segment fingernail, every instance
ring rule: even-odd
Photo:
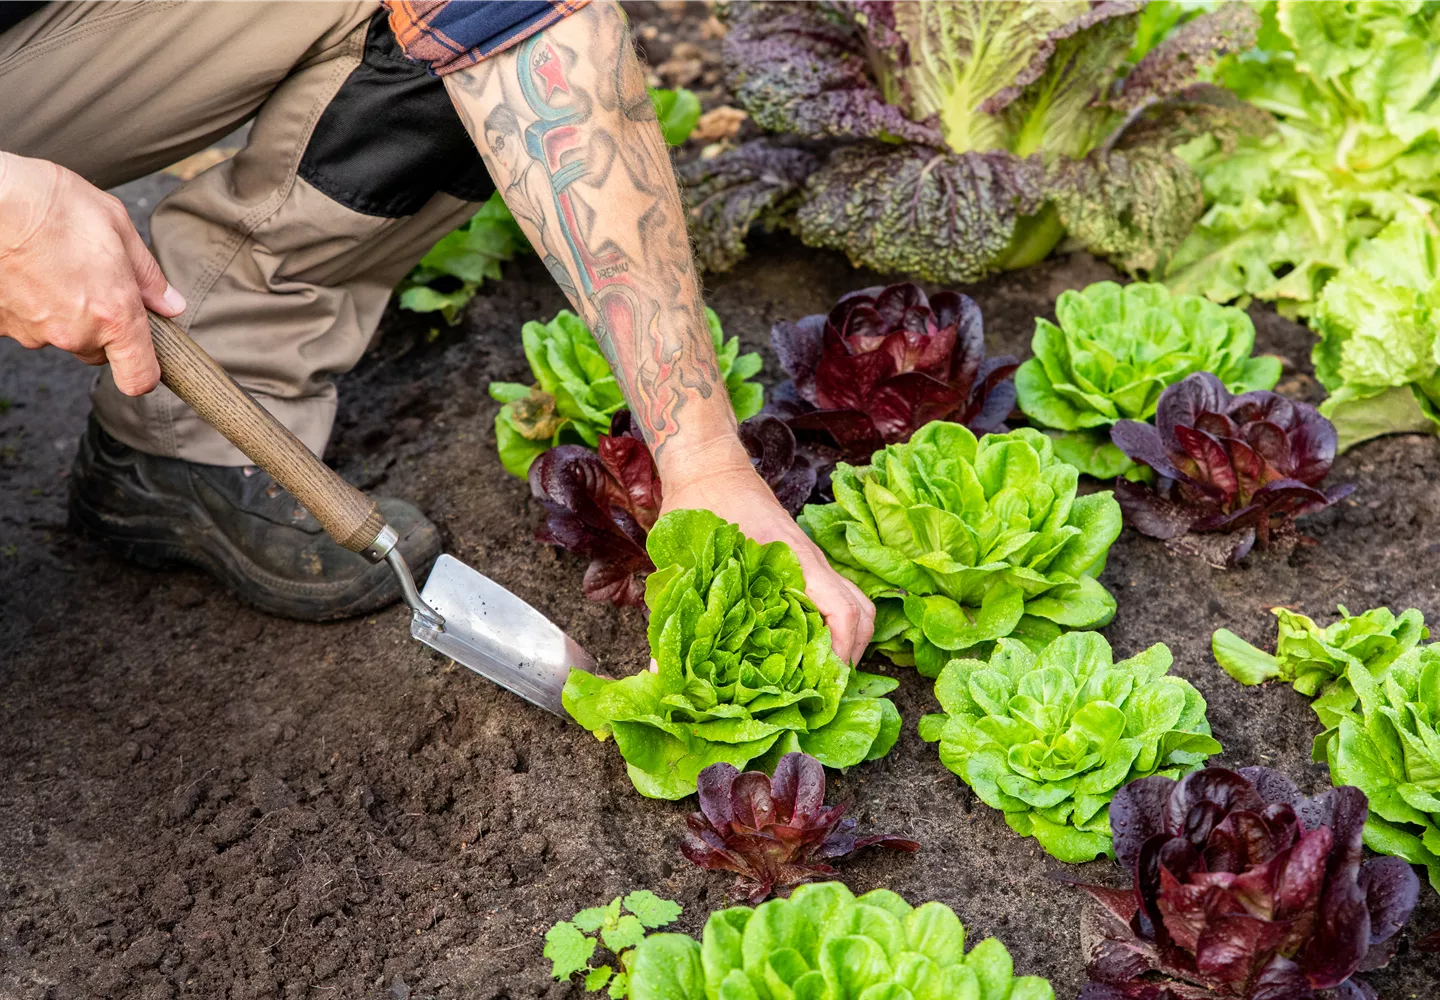
[[[182,294],[172,286],[168,284],[162,300],[165,306],[175,314],[181,313],[186,309],[187,305],[186,301]]]

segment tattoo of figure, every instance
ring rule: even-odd
[[[531,236],[547,268],[581,312],[624,387],[632,412],[656,456],[679,428],[678,415],[689,400],[710,398],[721,385],[684,223],[683,209],[670,161],[626,22],[614,9],[594,4],[566,19],[583,22],[584,52],[576,51],[544,31],[526,40],[493,73],[490,62],[458,73],[462,90],[490,107],[480,130],[462,106],[463,118],[514,215]]]

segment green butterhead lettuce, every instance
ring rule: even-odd
[[[1337,726],[1316,740],[1316,759],[1328,762],[1334,785],[1355,785],[1368,796],[1370,808],[1364,831],[1364,843],[1374,850],[1427,868],[1431,886],[1440,892],[1440,643],[1412,649],[1394,661],[1383,677],[1377,678],[1362,665],[1351,664],[1346,674],[1358,698],[1358,709],[1341,713]]]
[[[490,382],[489,395],[505,404],[496,416],[495,429],[502,464],[511,474],[524,479],[533,460],[549,448],[566,442],[596,447],[599,434],[608,433],[613,415],[627,403],[608,363],[583,320],[568,310],[561,310],[550,323],[527,322],[522,329],[523,347],[537,383],[532,386],[508,382]],[[720,370],[738,421],[758,414],[763,404],[763,386],[747,380],[759,372],[763,363],[758,353],[740,354],[738,337],[725,338],[717,315],[708,307],[704,310]]]
[[[885,755],[898,737],[901,716],[885,695],[898,685],[895,680],[854,670],[833,652],[830,633],[813,602],[804,594],[804,575],[792,550],[781,541],[759,545],[707,510],[680,510],[660,517],[648,536],[647,549],[657,569],[647,578],[648,636],[657,669],[614,681],[573,670],[561,696],[568,714],[602,740],[614,737],[636,789],[648,797],[678,799],[695,792],[699,771],[717,762],[771,769],[785,753],[802,750],[829,767],[842,768]]]
[[[1276,649],[1273,655],[1259,649],[1222,627],[1212,635],[1212,650],[1219,665],[1241,684],[1256,685],[1273,679],[1292,684],[1297,692],[1315,699],[1311,706],[1327,729],[1336,726],[1340,714],[1353,708],[1357,698],[1348,678],[1351,666],[1363,669],[1380,680],[1395,660],[1430,636],[1421,611],[1411,608],[1396,616],[1383,606],[1354,616],[1340,605],[1341,618],[1323,629],[1308,617],[1281,607],[1271,609],[1278,619]]]
[[[1280,359],[1270,356],[1252,357],[1255,333],[1251,318],[1241,309],[1218,305],[1196,295],[1173,296],[1162,284],[1135,283],[1124,286],[1106,281],[1061,294],[1056,305],[1058,325],[1037,317],[1031,357],[1015,374],[1019,406],[1034,423],[1061,431],[1055,447],[1063,459],[1088,474],[1107,479],[1134,465],[1109,442],[1108,428],[1120,419],[1148,420],[1154,416],[1161,391],[1197,371],[1213,372],[1232,393],[1273,388],[1281,373]]]
[[[1109,491],[1077,497],[1078,470],[1056,458],[1051,438],[1031,428],[977,438],[962,425],[937,421],[924,426],[907,442],[876,451],[871,465],[858,468],[840,463],[833,476],[834,504],[807,506],[799,521],[839,573],[856,583],[877,606],[873,647],[900,664],[914,664],[924,676],[934,677],[951,657],[963,651],[987,651],[995,641],[1014,634],[1042,644],[1068,628],[1100,628],[1112,619],[1117,603],[1096,579],[1121,528],[1120,508]]]
[[[1128,782],[1155,774],[1175,778],[1196,769],[1222,748],[1211,736],[1204,697],[1186,680],[1166,674],[1173,660],[1167,647],[1160,643],[1131,658],[1114,663],[1109,643],[1095,632],[1077,632],[1060,636],[1037,655],[1021,642],[1001,639],[989,661],[953,659],[941,672],[934,689],[944,711],[921,719],[920,734],[928,742],[938,741],[941,762],[965,781],[987,805],[1003,811],[1008,824],[1020,835],[1034,836],[1045,850],[1061,861],[1079,863],[1112,851],[1109,805],[1116,792]]]
[[[965,929],[953,911],[937,901],[913,907],[895,892],[879,888],[857,897],[838,881],[799,886],[788,899],[774,899],[755,908],[735,907],[714,912],[706,923],[701,944],[685,934],[653,934],[636,947],[628,974],[632,1000],[903,1000],[927,998],[950,1000],[1053,1000],[1055,994],[1047,979],[1031,976],[1015,977],[1012,958],[999,939],[987,938],[965,953]]]

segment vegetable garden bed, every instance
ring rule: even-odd
[[[61,530],[65,449],[83,424],[82,378],[53,382],[46,357],[0,352],[0,390],[21,405],[0,414],[0,526],[0,684],[0,997],[479,997],[483,1000],[581,997],[580,986],[556,983],[541,952],[551,924],[641,889],[685,907],[670,929],[698,934],[711,910],[745,901],[728,873],[696,869],[680,853],[694,799],[669,802],[638,796],[615,745],[528,706],[407,640],[403,610],[321,627],[279,622],[239,606],[203,576],[151,573],[116,562]],[[1126,528],[1099,579],[1118,607],[1102,633],[1119,662],[1164,643],[1174,660],[1168,671],[1203,694],[1221,767],[1267,766],[1318,795],[1331,783],[1310,753],[1322,724],[1290,684],[1243,687],[1214,661],[1210,634],[1223,626],[1267,651],[1275,649],[1272,607],[1284,606],[1329,624],[1337,607],[1415,609],[1440,622],[1440,438],[1407,435],[1369,440],[1337,460],[1329,479],[1357,489],[1300,524],[1313,543],[1255,551],[1224,571]],[[359,486],[413,500],[442,526],[447,549],[510,588],[576,637],[614,677],[643,670],[649,650],[642,612],[585,599],[583,561],[532,541],[546,512],[523,480],[505,473],[496,446],[489,382],[532,380],[517,332],[522,320],[551,318],[565,303],[536,259],[523,256],[482,289],[453,330],[397,311],[371,355],[341,383],[341,420],[330,458]],[[916,725],[939,708],[930,679],[876,657],[864,666],[899,683],[889,695],[904,721],[890,754],[828,777],[830,802],[849,801],[860,830],[919,840],[920,852],[865,851],[836,866],[856,894],[879,888],[948,905],[965,925],[967,949],[993,934],[1010,950],[1016,975],[1048,976],[1058,998],[1074,998],[1084,981],[1080,915],[1086,895],[1051,878],[1121,887],[1126,878],[1109,860],[1066,866],[1017,833],[946,766]],[[784,377],[768,336],[773,323],[827,311],[841,295],[883,280],[787,237],[753,238],[747,260],[708,281],[708,301],[742,351],[760,351],[767,388]],[[980,305],[988,355],[1028,358],[1036,316],[1054,321],[1057,296],[1121,275],[1088,254],[1073,254],[961,288]],[[1440,982],[1440,959],[1414,946],[1440,926],[1440,896],[1426,885],[1389,967],[1365,977],[1384,1000],[1430,1000]],[[1255,352],[1282,358],[1279,392],[1318,403],[1307,329],[1257,305]]]
[[[21,521],[16,556],[0,560],[1,752],[8,765],[0,787],[0,996],[409,996],[539,998],[584,995],[549,979],[542,935],[553,922],[641,887],[684,905],[677,927],[695,934],[734,878],[690,866],[678,850],[693,803],[647,800],[636,794],[615,749],[412,646],[399,608],[366,622],[295,626],[242,608],[198,574],[159,575],[117,563],[55,529],[63,508],[44,418],[76,424],[84,409],[44,403],[52,390],[4,416],[8,442],[26,425],[3,515]],[[1320,726],[1304,697],[1282,683],[1246,688],[1226,675],[1211,656],[1210,633],[1220,626],[1273,650],[1273,605],[1288,605],[1327,624],[1336,606],[1440,609],[1440,440],[1406,435],[1365,443],[1337,461],[1334,479],[1359,484],[1354,496],[1302,523],[1318,544],[1283,554],[1252,553],[1240,568],[1219,572],[1126,529],[1101,578],[1118,600],[1116,620],[1102,631],[1120,659],[1163,641],[1175,656],[1172,672],[1202,691],[1224,766],[1269,765],[1317,793],[1329,780],[1309,755]],[[580,586],[584,562],[532,543],[543,509],[497,460],[486,382],[527,377],[513,317],[553,315],[563,303],[536,260],[523,259],[474,303],[463,326],[428,343],[426,324],[398,315],[372,358],[342,384],[342,427],[334,457],[357,482],[416,501],[443,525],[449,547],[563,625],[618,675],[642,668],[647,652],[641,613],[586,600]],[[840,875],[857,892],[885,886],[916,902],[935,898],[956,910],[971,941],[1000,936],[1021,973],[1047,976],[1066,1000],[1082,985],[1078,893],[1049,880],[1059,868],[1084,881],[1120,884],[1120,870],[1108,861],[1065,867],[1014,831],[943,766],[914,726],[937,707],[930,682],[909,668],[870,667],[900,680],[892,698],[906,723],[890,756],[829,777],[831,802],[850,799],[861,829],[921,840],[916,855],[871,850],[845,862]],[[711,286],[709,300],[744,348],[762,351],[770,379],[781,370],[767,346],[772,321],[820,311],[845,291],[876,281],[842,260],[777,239]],[[1058,292],[1114,275],[1083,254],[965,289],[983,308],[990,352],[1025,354],[1036,315],[1049,315]],[[1385,1000],[1432,997],[1440,959],[1413,951],[1415,939],[1440,927],[1440,896],[1425,886],[1396,960],[1369,979]],[[1280,388],[1303,399],[1317,396],[1305,359],[1311,335],[1264,308],[1256,308],[1257,349],[1291,359]]]

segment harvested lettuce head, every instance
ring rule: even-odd
[[[1251,357],[1255,335],[1252,319],[1241,309],[1218,305],[1196,295],[1174,296],[1161,284],[1136,283],[1123,286],[1109,281],[1062,293],[1056,304],[1057,325],[1038,317],[1032,347],[1035,356],[1023,363],[1016,376],[1019,407],[1037,424],[1064,432],[1056,438],[1060,456],[1086,473],[1109,479],[1133,464],[1109,442],[1108,428],[1121,419],[1149,421],[1155,414],[1162,391],[1198,371],[1212,372],[1233,393],[1273,388],[1280,376],[1280,360],[1272,356]]]
[[[637,946],[629,970],[630,995],[637,1000],[746,1000],[759,997],[830,998],[885,998],[924,997],[983,1000],[1055,1000],[1049,981],[1035,976],[1015,977],[1012,958],[1000,940],[989,937],[965,952],[965,929],[953,911],[937,901],[913,907],[895,892],[879,888],[857,897],[839,881],[799,886],[788,899],[774,899],[753,909],[741,906],[713,912],[705,926],[702,944],[683,934],[653,934]]]
[[[1344,606],[1339,606],[1340,619],[1323,628],[1308,617],[1279,606],[1271,610],[1279,621],[1274,655],[1255,647],[1226,628],[1214,631],[1211,648],[1218,663],[1229,675],[1244,685],[1256,685],[1273,679],[1292,684],[1297,692],[1316,700],[1311,705],[1327,729],[1336,725],[1339,713],[1354,707],[1357,697],[1347,677],[1350,666],[1359,666],[1378,679],[1384,676],[1391,663],[1430,636],[1421,611],[1411,608],[1396,616],[1383,606],[1352,616]]]
[[[700,771],[722,761],[742,769],[749,763],[771,772],[783,754],[802,750],[829,767],[843,768],[885,755],[898,737],[901,716],[885,695],[898,684],[892,679],[852,669],[833,652],[829,630],[806,592],[803,574],[794,552],[781,541],[759,545],[707,510],[679,510],[658,519],[645,544],[656,569],[646,580],[645,600],[650,612],[648,635],[656,669],[613,681],[574,669],[561,695],[566,712],[602,740],[614,738],[637,790],[652,798],[678,799],[695,792]]]
[[[527,322],[522,329],[523,348],[537,383],[533,385],[497,381],[489,384],[490,397],[505,404],[496,417],[495,428],[501,463],[510,474],[525,479],[532,462],[547,449],[566,443],[597,447],[599,435],[609,432],[613,415],[627,404],[609,364],[582,318],[562,309],[550,323]],[[738,421],[756,415],[763,405],[763,387],[747,380],[760,371],[762,363],[758,353],[740,354],[738,338],[725,338],[717,315],[707,307],[705,313],[721,373]]]
[[[688,168],[691,209],[706,267],[732,266],[753,223],[791,228],[809,245],[843,250],[857,265],[949,284],[1041,260],[1065,235],[1128,268],[1151,268],[1177,246],[1203,208],[1198,179],[1170,149],[1196,134],[1228,134],[1248,117],[1233,98],[1196,81],[1220,55],[1250,46],[1256,19],[1236,4],[1195,18],[1131,66],[1143,2],[992,3],[987,0],[930,0],[924,3],[863,0],[855,3],[750,3],[730,5],[725,51],[728,81],[737,101],[770,136]]]
[[[1068,628],[1098,628],[1112,620],[1116,601],[1096,579],[1121,528],[1120,508],[1109,491],[1077,497],[1078,471],[1055,456],[1050,438],[1031,428],[979,438],[962,425],[937,421],[920,428],[908,442],[877,451],[868,467],[837,466],[832,481],[835,503],[807,506],[798,522],[825,552],[835,569],[858,585],[877,606],[874,647],[898,663],[915,665],[923,675],[934,677],[949,659],[963,651],[986,652],[997,639],[1019,634],[1041,644]]]
[[[1004,811],[1007,823],[1020,835],[1035,837],[1046,851],[1061,861],[1079,863],[1112,851],[1108,803],[1128,781],[1154,774],[1176,777],[1199,767],[1222,747],[1211,736],[1204,697],[1187,681],[1167,674],[1173,660],[1167,647],[1160,643],[1129,659],[1115,662],[1108,642],[1095,632],[1078,632],[1061,636],[1037,654],[1018,641],[1002,639],[990,660],[956,659],[943,669],[934,689],[944,711],[921,720],[921,736],[938,743],[941,762],[965,781],[988,806]]]

